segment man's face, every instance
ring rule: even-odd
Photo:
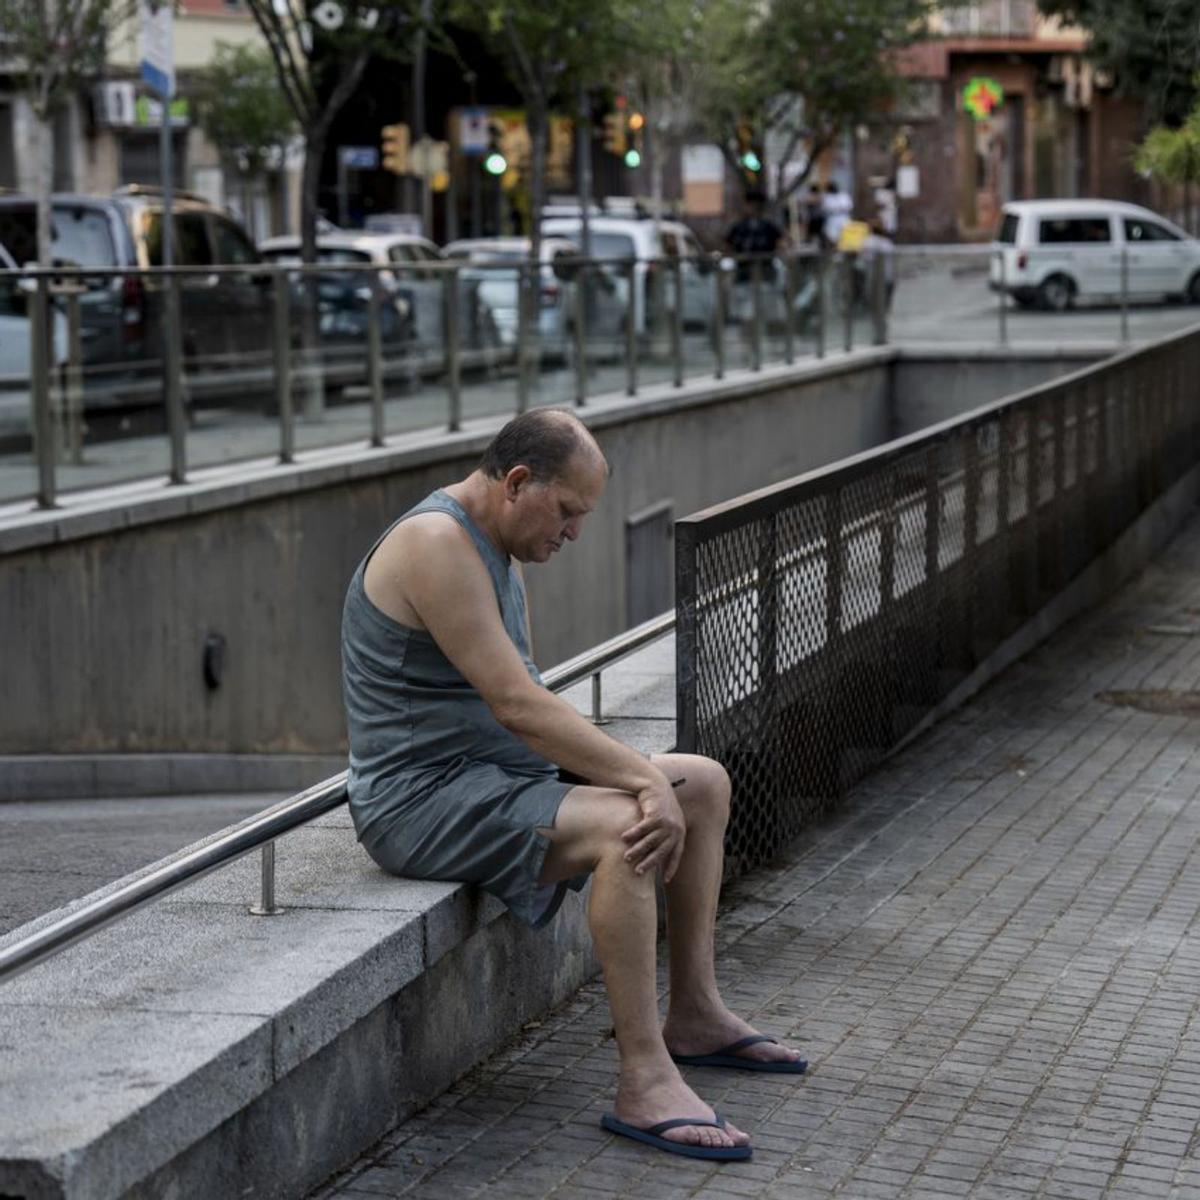
[[[514,471],[508,477],[509,495],[512,501],[509,544],[510,553],[521,562],[546,562],[568,541],[574,541],[579,535],[584,518],[595,508],[602,496],[607,479],[606,471],[601,463],[584,454],[578,454],[572,460],[568,470],[562,478],[548,484],[535,483],[527,477],[514,481]]]

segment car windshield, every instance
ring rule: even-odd
[[[1014,213],[1005,213],[1002,219],[995,239],[1000,243],[1010,245],[1015,244],[1016,240],[1019,221],[1018,215]]]

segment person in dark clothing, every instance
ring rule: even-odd
[[[738,255],[773,255],[786,240],[785,231],[764,215],[766,196],[760,192],[751,192],[746,195],[744,215],[727,231],[725,242],[729,252]],[[740,283],[749,282],[753,275],[752,260],[745,259],[738,262],[736,280]],[[764,282],[774,278],[774,263],[764,258],[762,272]]]

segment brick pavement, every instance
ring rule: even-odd
[[[1161,557],[1118,595],[1015,666],[970,704],[864,782],[834,816],[803,837],[787,858],[727,889],[719,926],[721,980],[728,1001],[758,1023],[805,1048],[813,1064],[804,1079],[697,1070],[690,1074],[700,1093],[755,1137],[752,1162],[714,1166],[656,1153],[602,1133],[596,1122],[611,1102],[615,1055],[602,989],[593,984],[398,1128],[313,1200],[364,1200],[369,1196],[458,1197],[838,1197],[850,1200],[1177,1198],[1200,1196],[1200,938],[1192,936],[1200,907],[1200,756],[1196,720],[1107,705],[1095,696],[1106,689],[1200,688],[1200,518],[1194,518]],[[1196,636],[1149,632],[1162,624],[1198,630]]]

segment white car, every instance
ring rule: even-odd
[[[1016,201],[1004,205],[990,268],[990,287],[1010,293],[1019,304],[1060,312],[1078,300],[1116,300],[1124,292],[1131,301],[1183,296],[1190,303],[1200,304],[1200,242],[1160,216],[1138,205],[1098,199]]]
[[[656,298],[660,296],[668,314],[674,311],[673,283],[668,277],[671,260],[679,259],[683,297],[683,324],[705,328],[711,320],[715,302],[713,275],[715,263],[703,250],[692,231],[680,222],[633,216],[606,215],[589,217],[591,258],[634,261],[634,323],[638,334],[644,334],[653,322]],[[544,235],[566,237],[581,244],[582,221],[578,215],[544,218],[541,227]],[[619,280],[620,294],[623,299],[627,285],[622,274]]]
[[[439,265],[446,261],[442,251],[430,240],[410,234],[339,231],[322,232],[316,239],[319,262],[372,264],[380,269],[378,276],[397,318],[395,336],[403,340],[402,321],[411,314],[412,334],[422,347],[440,349],[444,342],[445,285]],[[366,280],[349,273],[338,276],[333,273],[322,279],[323,322],[337,318],[340,332],[352,341],[366,335],[360,292]],[[464,280],[458,294],[459,336],[463,348],[491,345],[496,341],[492,317],[478,295],[477,285]],[[300,262],[301,240],[295,236],[281,236],[264,240],[258,248],[267,261],[289,265]],[[389,341],[389,328],[385,323],[384,338]],[[344,289],[337,286],[338,278],[344,281]]]

